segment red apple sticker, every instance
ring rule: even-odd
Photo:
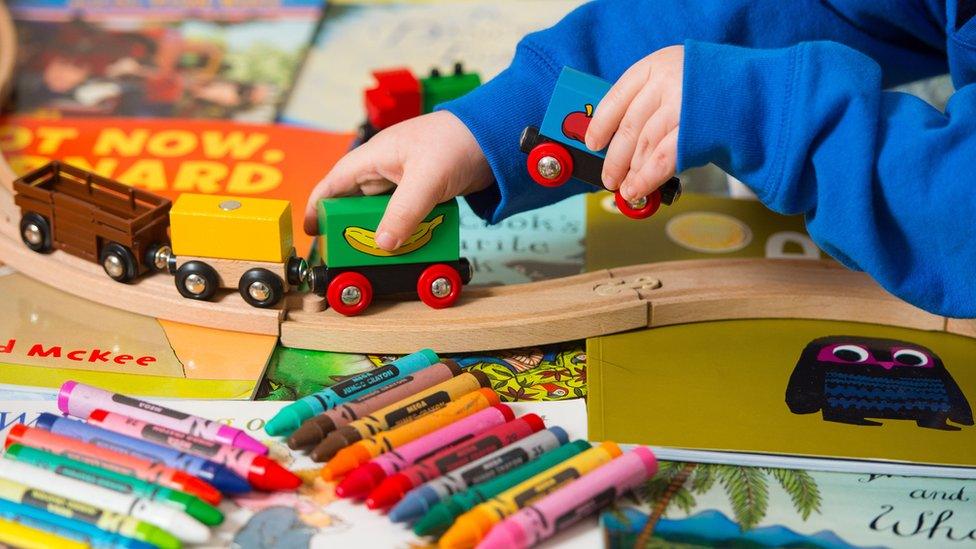
[[[586,132],[591,121],[594,109],[593,104],[585,104],[585,111],[577,111],[569,113],[564,119],[562,125],[562,130],[565,136],[569,138],[580,142],[584,142]]]

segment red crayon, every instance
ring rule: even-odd
[[[301,484],[301,479],[271,459],[248,450],[187,434],[137,419],[99,409],[92,411],[88,419],[89,423],[117,433],[176,449],[183,452],[201,457],[227,467],[244,478],[256,489],[266,491],[289,490],[297,489]]]
[[[440,451],[393,475],[386,477],[367,497],[366,504],[371,509],[385,508],[394,505],[410,490],[456,469],[545,428],[543,420],[537,414],[528,414],[513,421],[495,426],[460,444]]]
[[[42,450],[106,469],[194,495],[213,505],[219,504],[221,500],[221,493],[208,483],[184,472],[167,466],[162,463],[149,461],[55,434],[48,431],[18,424],[11,427],[5,442],[5,448],[16,443]]]

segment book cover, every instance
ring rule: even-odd
[[[959,476],[972,476],[976,461],[976,430],[971,407],[976,398],[976,340],[961,336],[858,323],[800,320],[746,320],[710,322],[643,330],[592,339],[587,341],[590,433],[595,438],[667,448],[739,453],[746,457],[820,458],[842,471],[846,461],[869,472],[886,472],[883,467],[912,464],[960,467]]]

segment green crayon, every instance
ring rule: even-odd
[[[415,524],[413,530],[418,535],[441,535],[451,526],[457,517],[484,502],[528,479],[578,454],[591,448],[591,444],[584,440],[578,440],[546,452],[538,458],[500,476],[453,495],[432,507],[428,513]]]
[[[48,470],[60,475],[78,480],[124,494],[132,494],[177,508],[204,524],[212,526],[223,522],[224,517],[220,510],[206,503],[197,497],[189,494],[144,481],[135,477],[112,471],[63,456],[19,444],[14,444],[7,448],[7,458]]]

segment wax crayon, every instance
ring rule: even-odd
[[[45,492],[117,513],[130,516],[176,534],[183,542],[202,543],[209,539],[210,531],[205,525],[174,508],[129,494],[123,494],[26,464],[6,459],[0,459],[0,480],[27,488],[29,498],[33,490]],[[5,483],[5,490],[12,490],[16,488]]]
[[[626,453],[580,478],[573,481],[522,509],[495,525],[479,545],[478,549],[525,549],[550,537],[558,531],[607,506],[619,497],[645,481],[657,472],[657,461],[653,453],[646,447],[637,447],[633,451]]]
[[[491,480],[478,484],[467,490],[453,495],[436,505],[421,519],[414,525],[414,532],[420,535],[441,535],[461,515],[482,503],[536,475],[549,469],[591,448],[590,442],[578,440],[546,452],[538,458]]]
[[[100,507],[31,487],[21,483],[0,479],[0,498],[12,502],[37,508],[72,519],[88,523],[100,529],[152,544],[165,549],[179,549],[182,544],[178,538],[158,527],[131,516],[114,512]]]
[[[251,486],[242,478],[224,466],[215,463],[205,459],[170,448],[123,435],[77,420],[61,417],[47,413],[41,413],[35,423],[35,427],[98,446],[144,459],[158,461],[168,466],[183,470],[208,482],[222,492],[233,495],[251,492]]]
[[[236,447],[193,436],[139,420],[102,410],[94,410],[89,417],[89,423],[117,433],[194,455],[226,467],[245,479],[255,488],[266,491],[291,490],[297,489],[301,484],[301,479],[268,457]]]
[[[429,482],[407,493],[401,501],[391,509],[388,516],[395,522],[413,522],[427,514],[435,505],[451,496],[473,486],[493,479],[515,469],[568,442],[568,436],[564,430],[558,426],[541,431],[509,445]]]
[[[413,374],[404,377],[353,400],[326,411],[305,421],[287,440],[289,447],[294,450],[308,448],[318,444],[331,432],[373,412],[459,375],[464,371],[454,360],[442,359],[440,363],[436,363]]]
[[[544,428],[543,420],[537,414],[529,414],[520,418],[490,428],[479,433],[473,437],[441,450],[385,478],[369,494],[366,502],[368,507],[372,509],[386,508],[400,501],[405,494],[416,487],[528,436]],[[371,467],[371,462],[362,467]],[[382,459],[391,453],[376,459]]]
[[[52,453],[18,444],[14,444],[7,448],[5,457],[51,471],[57,474],[72,478],[124,494],[131,494],[168,505],[184,512],[206,525],[218,525],[224,520],[223,514],[216,508],[204,502],[196,496],[141,480],[133,476],[117,472]]]
[[[160,484],[169,488],[193,494],[213,505],[220,504],[221,494],[213,486],[182,471],[167,466],[160,462],[147,460],[103,448],[67,437],[61,436],[42,429],[28,427],[22,424],[18,424],[11,427],[5,442],[7,447],[17,443],[81,461],[113,471],[133,476],[142,480]]]
[[[417,372],[439,361],[437,356],[431,349],[425,349],[396,360],[390,363],[353,376],[324,390],[302,398],[283,408],[265,425],[265,432],[272,436],[290,434],[300,426],[302,422],[318,414],[394,382],[399,379]]]
[[[155,549],[155,545],[124,536],[114,532],[103,530],[90,523],[80,521],[36,507],[22,504],[0,498],[0,518],[20,523],[24,525],[53,533],[60,536],[82,542],[99,549],[119,548],[130,549]]]
[[[485,430],[514,420],[514,413],[507,405],[499,404],[480,411],[384,453],[349,473],[336,489],[336,494],[340,497],[363,498],[384,479],[444,449],[468,440]]]
[[[263,455],[268,453],[267,447],[241,430],[221,423],[168,408],[157,404],[115,393],[73,381],[68,381],[63,384],[59,392],[57,401],[59,409],[65,414],[84,419],[88,417],[93,410],[100,409],[116,413],[166,427],[180,432],[239,447]]]
[[[444,407],[452,401],[481,388],[490,387],[490,381],[483,372],[473,371],[464,373],[413,395],[409,396],[348,424],[331,433],[313,449],[310,455],[316,461],[324,461],[330,459],[340,450],[358,441],[410,422]]]
[[[440,539],[439,546],[445,549],[458,549],[475,547],[495,524],[527,505],[556,490],[570,482],[609,462],[622,453],[617,444],[607,441],[538,474],[478,505],[466,513],[457,518],[454,524]]]
[[[388,431],[382,432],[371,438],[360,441],[340,451],[322,470],[321,475],[324,480],[331,481],[343,476],[359,466],[380,455],[491,406],[499,404],[498,394],[489,389],[481,389],[459,398],[437,411]]]
[[[55,547],[62,549],[85,549],[91,546],[87,543],[81,542],[5,519],[0,519],[0,541],[3,545],[20,549],[47,549]]]

